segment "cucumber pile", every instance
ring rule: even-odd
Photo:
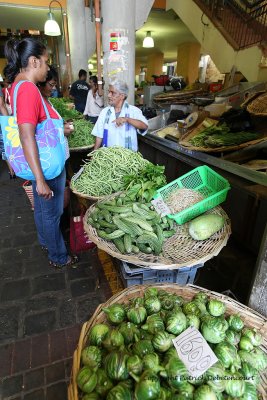
[[[159,255],[162,251],[163,241],[175,234],[174,221],[166,217],[162,217],[155,211],[151,209],[151,203],[146,203],[134,202],[125,192],[113,199],[102,202],[98,202],[94,210],[90,215],[87,222],[95,228],[99,237],[113,242],[121,254],[135,254],[141,252],[149,254]]]

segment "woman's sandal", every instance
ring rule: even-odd
[[[49,261],[49,266],[54,267],[52,268],[60,269],[64,267],[72,266],[78,262],[79,260],[79,258],[77,256],[73,255],[68,257],[68,261],[64,264],[59,264],[52,261]]]

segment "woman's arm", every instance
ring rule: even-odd
[[[35,131],[36,127],[32,124],[28,123],[22,123],[19,127],[20,138],[24,153],[26,161],[27,161],[35,177],[36,181],[36,186],[38,194],[46,199],[50,199],[52,196],[51,190],[45,181],[45,179],[41,168],[38,150],[35,138]]]
[[[8,116],[8,112],[7,110],[4,102],[3,97],[0,97],[0,114],[5,115],[3,116]]]

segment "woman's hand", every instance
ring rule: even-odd
[[[51,196],[52,198],[54,194],[53,193],[45,181],[42,181],[38,182],[37,180],[36,185],[36,190],[39,196],[43,197],[47,200],[51,199]]]
[[[69,136],[74,130],[74,127],[72,122],[65,122],[64,125],[64,134],[65,136]]]

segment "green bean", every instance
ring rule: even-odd
[[[91,135],[91,133],[93,128],[93,124],[89,121],[87,121],[83,119],[78,119],[80,120],[75,120],[73,121],[74,131],[68,138],[69,147],[72,148],[88,146],[93,145],[95,142],[95,136]]]
[[[90,155],[91,160],[86,161],[83,167],[83,171],[77,179],[73,178],[71,183],[72,187],[80,193],[98,197],[101,196],[110,194],[124,189],[123,179],[124,175],[129,174],[137,175],[142,168],[150,161],[144,160],[141,154],[122,147],[104,147],[91,152]]]

